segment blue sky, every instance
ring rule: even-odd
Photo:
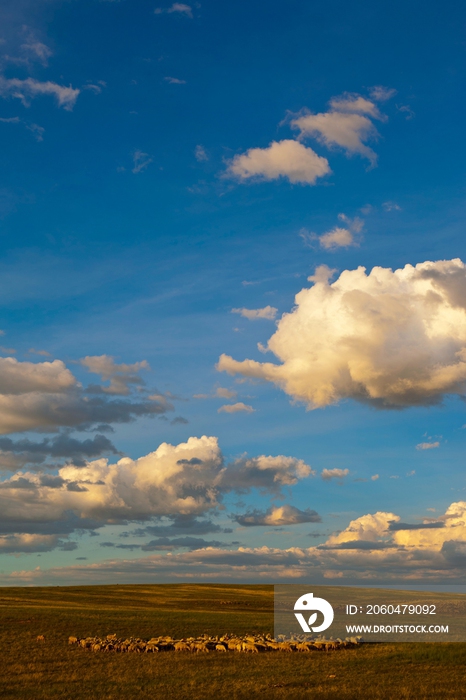
[[[143,0],[15,0],[0,7],[0,293],[3,331],[0,364],[0,580],[3,585],[66,582],[138,581],[178,580],[197,575],[200,580],[337,580],[345,582],[461,581],[466,552],[464,463],[466,307],[464,232],[464,5],[459,2],[309,2],[161,3]]]

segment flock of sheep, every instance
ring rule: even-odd
[[[321,638],[311,639],[304,636],[295,636],[290,639],[286,639],[280,635],[277,640],[268,635],[249,635],[241,637],[232,634],[219,637],[204,635],[196,638],[192,637],[176,640],[169,636],[154,637],[147,641],[139,638],[118,639],[115,634],[110,634],[104,639],[93,637],[80,638],[73,636],[69,637],[69,644],[94,651],[134,652],[141,653],[150,653],[168,651],[199,653],[236,651],[254,653],[278,651],[279,652],[298,652],[327,651],[356,646],[363,642],[362,637],[352,637],[344,639],[326,640]]]

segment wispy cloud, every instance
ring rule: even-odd
[[[133,164],[132,173],[137,174],[145,170],[153,161],[153,159],[147,153],[137,150],[133,154]]]
[[[406,120],[410,120],[414,118],[415,114],[415,113],[409,105],[396,105],[397,110],[400,112],[405,114],[405,116]]]
[[[257,309],[237,308],[233,308],[231,311],[232,313],[239,314],[249,320],[260,320],[258,319],[274,320],[278,312],[278,309],[269,305],[262,308]]]
[[[13,98],[21,100],[24,106],[29,107],[31,100],[39,96],[46,95],[54,96],[59,106],[71,112],[81,91],[76,88],[62,86],[51,81],[41,82],[32,78],[22,80],[14,78],[8,79],[0,75],[0,95],[5,98]]]
[[[371,98],[378,102],[383,102],[387,101],[393,97],[397,94],[397,90],[392,88],[388,88],[384,86],[378,85],[380,86],[375,86],[371,88],[369,93]]]
[[[217,387],[216,391],[212,394],[195,394],[193,398],[202,399],[218,398],[227,399],[231,399],[237,397],[237,392],[223,387]]]
[[[401,208],[396,202],[392,201],[387,201],[382,204],[383,209],[388,212],[395,211],[401,211]]]
[[[18,117],[13,117],[9,118],[0,118],[0,123],[12,124],[16,124],[21,125],[33,134],[37,141],[43,141],[44,128],[34,123],[27,122],[23,120]]]
[[[52,50],[48,46],[41,42],[36,40],[31,36],[29,40],[23,44],[19,47],[25,52],[33,56],[37,60],[44,66],[48,66],[48,60],[53,54]]]
[[[171,14],[176,13],[184,15],[192,19],[193,17],[192,7],[186,4],[182,3],[174,3],[168,8],[156,8],[154,11],[155,14]]]
[[[182,84],[186,84],[186,82],[185,80],[176,78],[176,77],[175,77],[168,76],[164,77],[164,80],[170,84],[176,84],[180,85]]]
[[[440,447],[440,442],[438,441],[434,441],[436,442],[423,442],[416,445],[416,449],[419,450],[426,450],[435,449]]]
[[[209,158],[203,146],[201,145],[197,145],[194,152],[195,157],[198,162],[204,162],[208,160],[209,160]]]

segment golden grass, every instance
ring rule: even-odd
[[[3,700],[127,700],[157,698],[251,700],[256,698],[342,700],[460,700],[466,697],[464,682],[466,663],[466,644],[426,644],[364,645],[359,648],[326,653],[249,655],[236,653],[196,655],[177,653],[141,654],[94,653],[67,644],[68,636],[107,635],[148,637],[168,633],[175,637],[202,634],[273,632],[273,588],[269,586],[220,586],[204,585],[151,586],[145,585],[0,589],[0,695]],[[46,637],[44,642],[35,641],[42,634]]]

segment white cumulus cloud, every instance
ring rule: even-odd
[[[336,226],[320,236],[312,232],[302,229],[300,235],[306,245],[312,247],[317,240],[321,248],[330,251],[334,251],[340,248],[346,248],[359,245],[360,235],[364,227],[364,221],[358,217],[351,218],[343,213],[339,213],[338,218],[345,226]]]
[[[278,456],[241,457],[226,464],[216,438],[204,436],[200,438],[192,437],[177,446],[163,443],[154,451],[138,459],[123,458],[114,463],[101,459],[85,462],[83,466],[65,465],[54,475],[19,471],[9,478],[0,481],[0,534],[65,534],[77,529],[93,529],[108,523],[124,523],[130,520],[139,521],[155,517],[190,518],[218,509],[224,495],[230,492],[246,493],[253,489],[276,496],[280,495],[283,487],[292,485],[315,473],[304,461],[292,457]]]
[[[324,468],[321,473],[321,476],[323,480],[341,479],[345,477],[349,474],[349,469],[334,468],[330,469]]]
[[[239,362],[224,354],[220,358],[216,369],[246,377],[264,379],[275,383],[294,399],[305,402],[309,408],[323,407],[345,398],[351,398],[380,407],[403,407],[439,403],[446,394],[464,395],[466,391],[466,267],[460,259],[446,261],[426,262],[393,271],[389,268],[375,267],[368,275],[363,267],[344,271],[335,282],[330,283],[331,270],[319,268],[311,279],[315,285],[296,294],[296,307],[281,318],[267,346],[282,363],[278,364],[248,360]]]
[[[365,115],[356,113],[333,111],[315,114],[305,111],[291,121],[291,126],[300,131],[300,138],[313,137],[329,148],[337,146],[343,148],[348,155],[357,154],[368,159],[373,167],[377,161],[377,154],[364,142],[377,139],[378,133],[371,120]]]
[[[248,180],[253,178],[259,180],[274,180],[284,176],[292,183],[298,183],[314,185],[317,179],[323,177],[331,172],[327,159],[318,155],[310,148],[294,140],[289,139],[277,142],[273,142],[266,148],[251,148],[246,153],[235,156],[229,164],[226,174],[241,180]]]
[[[222,412],[231,414],[241,412],[251,413],[255,411],[253,407],[242,402],[238,402],[234,404],[229,404],[221,406],[218,410],[219,413],[223,413]]]

